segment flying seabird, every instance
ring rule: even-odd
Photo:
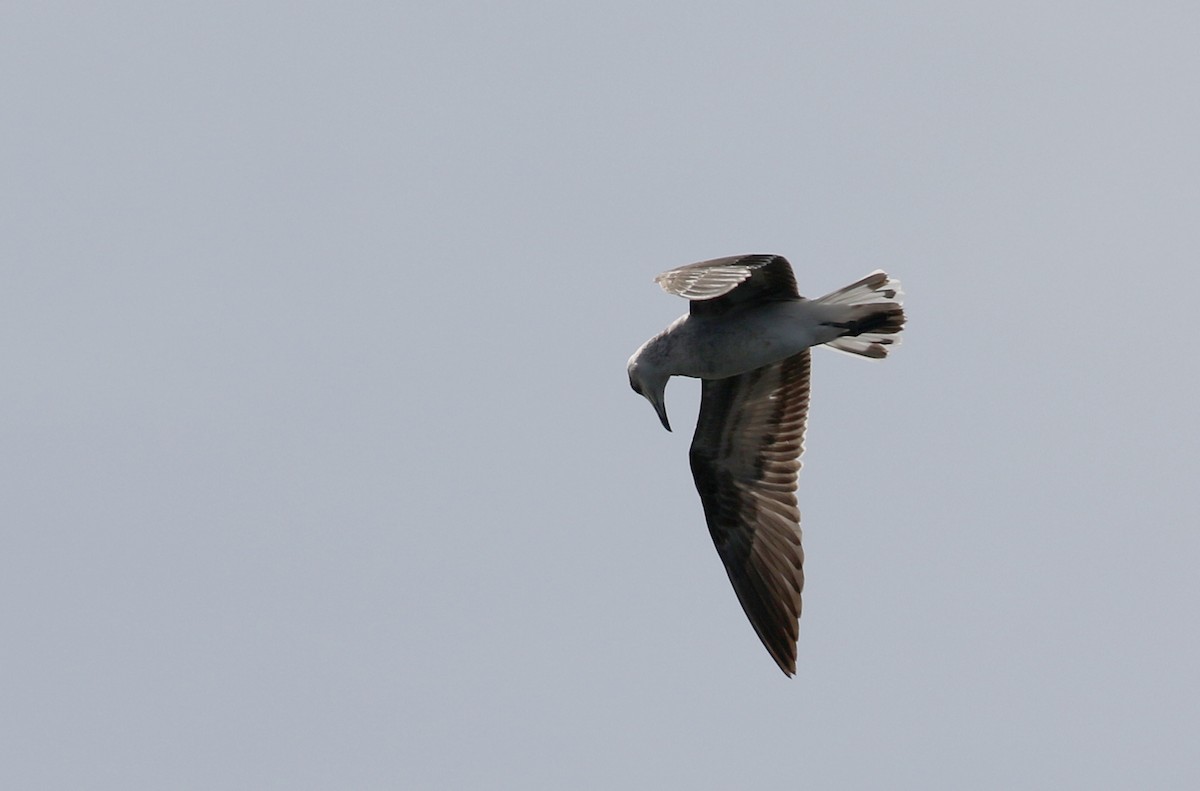
[[[786,675],[794,675],[803,583],[803,553],[795,493],[809,399],[810,348],[819,345],[870,358],[885,358],[905,323],[899,283],[881,270],[817,300],[800,297],[790,264],[780,255],[754,254],[708,260],[668,271],[655,278],[665,291],[690,299],[690,311],[639,348],[627,363],[631,388],[650,402],[667,431],[671,430],[663,397],[670,376],[694,377],[702,381],[701,406],[689,458],[709,530],[741,605],[765,647]]]

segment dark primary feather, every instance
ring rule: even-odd
[[[690,453],[690,463],[712,537],[745,613],[768,651],[787,675],[794,675],[803,583],[803,554],[795,490],[808,404],[810,350],[806,350],[779,363],[730,378],[703,381],[700,413]]]
[[[693,314],[714,315],[724,313],[737,305],[749,302],[798,299],[799,295],[791,266],[783,256],[767,254],[753,254],[714,259],[680,267],[659,275],[655,280],[667,291],[691,300],[690,310]]]

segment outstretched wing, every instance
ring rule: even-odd
[[[810,350],[806,350],[775,364],[722,380],[703,380],[700,413],[689,459],[712,538],[745,613],[768,651],[787,675],[794,675],[803,583],[803,554],[795,492],[809,399]]]
[[[668,292],[692,300],[691,313],[716,314],[723,313],[738,304],[750,301],[793,300],[799,297],[792,268],[783,256],[767,254],[753,254],[714,259],[677,268],[659,275],[655,280]]]

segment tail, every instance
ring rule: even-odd
[[[902,306],[900,284],[882,271],[877,270],[859,281],[813,301],[818,305],[825,306],[825,325],[842,331],[840,336],[827,342],[828,346],[841,351],[872,358],[886,358],[890,347],[900,341],[898,336],[906,320]]]

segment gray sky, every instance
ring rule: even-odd
[[[1194,322],[1200,220],[1200,11],[1195,3],[253,3],[124,3],[8,3],[0,13],[0,264],[0,519],[0,787],[21,789],[774,788],[865,789],[1193,788],[1200,784],[1198,393]],[[817,296],[881,267],[903,280],[910,319],[903,346],[883,364],[818,351],[801,499],[808,569],[797,678],[785,680],[746,623],[710,542],[685,459],[699,386],[678,380],[668,390],[672,435],[625,381],[628,354],[687,307],[651,282],[659,270],[741,251],[787,254],[804,293]]]

